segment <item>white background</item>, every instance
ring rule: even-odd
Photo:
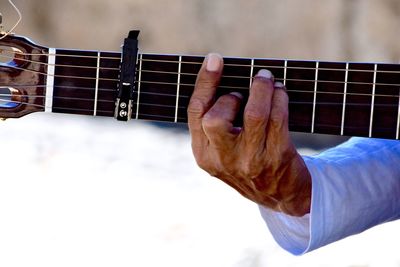
[[[263,222],[256,206],[216,179],[209,176],[197,167],[191,154],[189,136],[182,131],[165,130],[140,122],[121,123],[109,118],[91,118],[54,114],[35,114],[16,120],[9,120],[0,123],[0,266],[194,266],[378,266],[400,266],[399,240],[400,228],[399,222],[390,223],[300,257],[291,256],[276,245]]]

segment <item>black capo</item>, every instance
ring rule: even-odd
[[[118,90],[118,95],[116,100],[114,117],[118,120],[123,121],[127,121],[131,119],[132,111],[132,104],[135,91],[135,87],[136,67],[138,51],[138,39],[139,31],[135,30],[134,31],[130,31],[128,37],[124,39],[124,44],[123,44],[121,61],[120,70],[120,80]]]

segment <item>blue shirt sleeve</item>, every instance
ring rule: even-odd
[[[312,198],[310,214],[300,217],[294,217],[265,208],[260,206],[261,214],[275,239],[281,247],[297,256],[351,235],[359,233],[373,226],[400,218],[400,141],[360,138],[352,138],[348,142],[313,157],[303,157],[312,177]]]

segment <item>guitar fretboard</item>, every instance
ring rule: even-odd
[[[289,127],[291,131],[340,135],[377,137],[395,139],[399,139],[400,115],[399,102],[400,80],[400,65],[392,64],[380,64],[262,59],[224,58],[225,66],[222,80],[217,92],[218,96],[234,91],[239,92],[246,98],[254,75],[262,68],[270,69],[277,80],[285,84],[288,89],[289,101]],[[113,116],[119,76],[120,53],[109,52],[77,51],[56,49],[55,74],[52,112],[103,116]],[[190,56],[140,54],[137,62],[136,85],[132,118],[137,119],[186,123],[187,119],[186,109],[195,84],[196,76],[204,57]]]

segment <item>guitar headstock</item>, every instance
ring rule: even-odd
[[[25,37],[13,35],[8,35],[0,40],[0,118],[17,118],[33,112],[44,111],[45,107],[45,91],[46,87],[48,48],[37,45]]]

